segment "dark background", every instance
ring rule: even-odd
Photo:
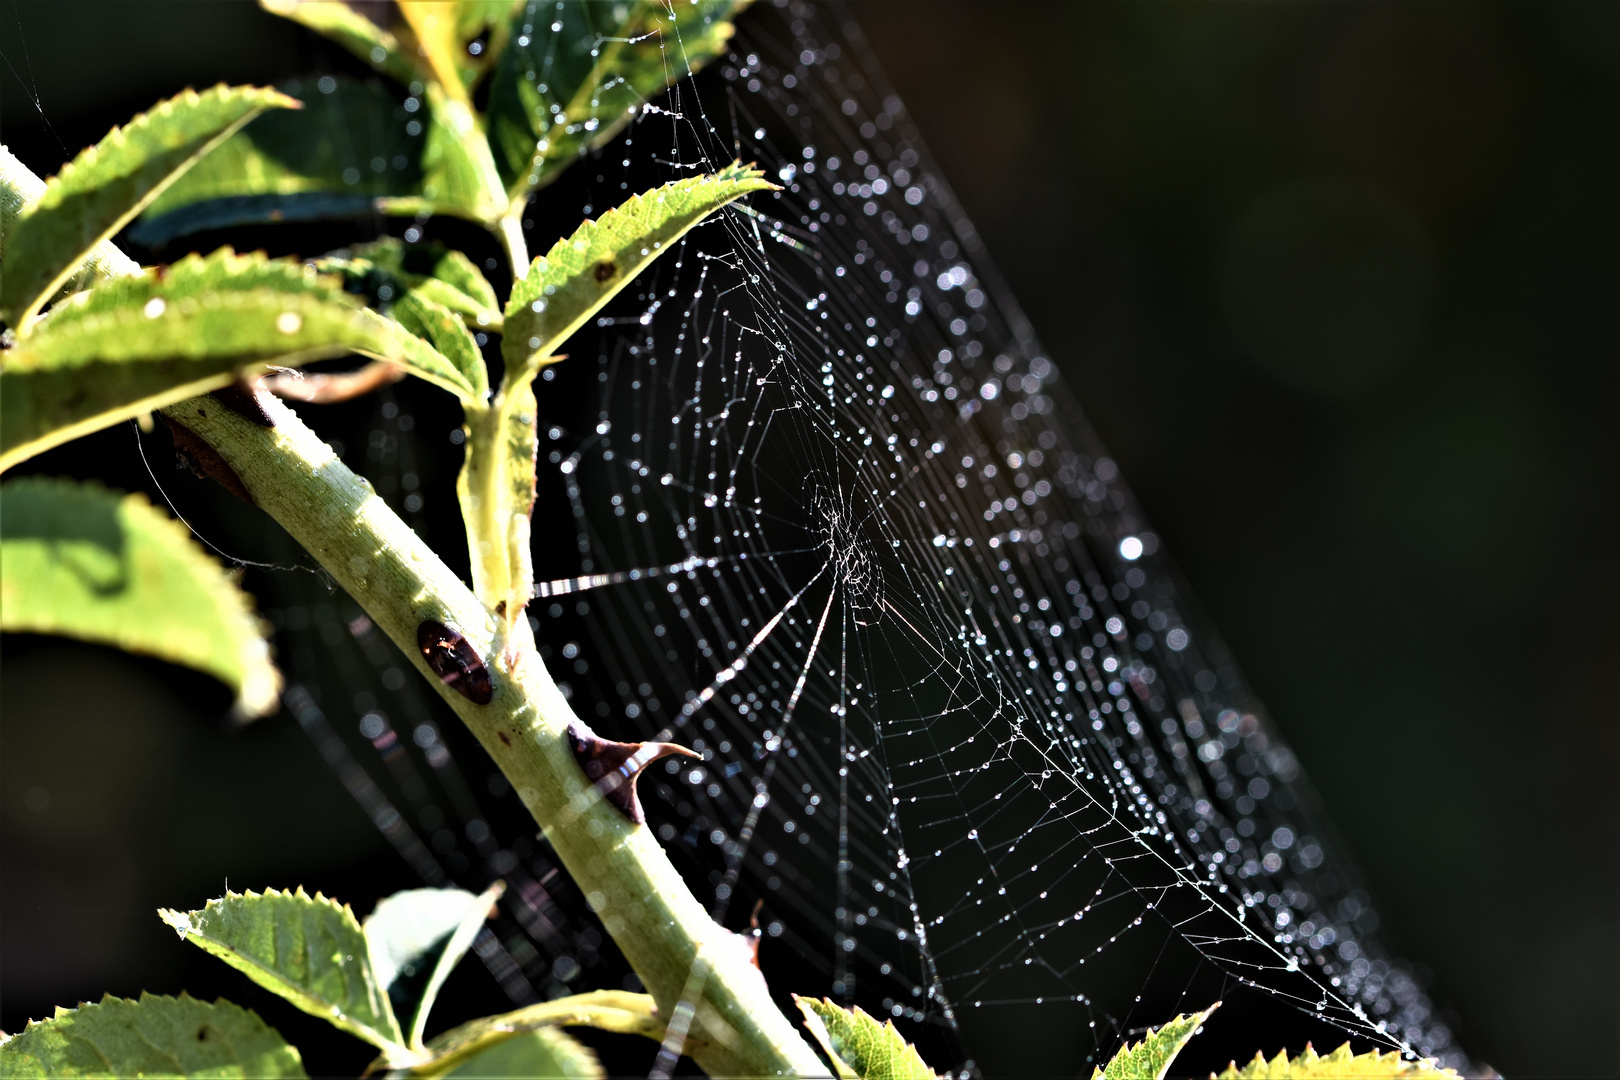
[[[1620,1072],[1617,930],[1620,717],[1616,715],[1615,405],[1620,6],[1608,4],[880,4],[857,5],[855,14],[1010,286],[1323,797],[1379,896],[1391,945],[1423,968],[1467,1049],[1511,1076],[1605,1076]],[[218,723],[227,695],[205,679],[101,650],[8,636],[0,672],[0,1001],[5,1029],[100,991],[222,992],[261,1009],[296,1042],[310,1030],[176,944],[151,909],[194,906],[222,888],[303,882],[357,902],[414,883],[285,715],[230,734]],[[314,54],[305,33],[244,3],[56,3],[0,2],[4,141],[42,176],[113,123],[186,85],[272,80],[307,69]],[[149,487],[123,433],[105,444],[116,484]],[[456,979],[478,995],[490,980],[472,963]]]

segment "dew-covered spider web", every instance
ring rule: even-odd
[[[1151,527],[1027,324],[853,27],[827,8],[760,4],[742,17],[730,54],[642,109],[625,133],[536,199],[530,248],[652,184],[753,160],[784,187],[702,224],[574,339],[540,388],[540,484],[534,526],[538,595],[530,608],[547,665],[580,715],[608,738],[678,740],[703,756],[657,762],[640,785],[650,824],[718,919],[743,930],[758,907],[762,968],[776,991],[829,995],[894,1019],[937,1068],[1001,1075],[1087,1074],[1126,1034],[1222,999],[1240,1043],[1360,1040],[1465,1064],[1416,980],[1378,943],[1376,913],[1320,819],[1297,762],[1188,598]],[[426,881],[474,886],[504,876],[511,888],[476,950],[516,1002],[587,986],[593,961],[611,948],[498,779],[452,752],[442,713],[382,638],[338,599],[316,595],[280,608],[293,687],[287,703],[350,790]],[[393,395],[379,402],[369,444],[349,454],[413,522],[454,504],[425,507],[412,455],[456,453]],[[544,83],[551,4],[532,3],[523,40]],[[664,43],[674,69],[682,64],[679,38]]]

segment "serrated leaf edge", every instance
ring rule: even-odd
[[[327,897],[318,890],[312,897],[301,885],[290,891],[268,888],[257,893],[251,890],[239,893],[228,890],[224,896],[211,899],[199,911],[185,912],[164,908],[158,910],[159,918],[177,931],[183,942],[195,933],[200,939],[214,943],[192,925],[192,917],[204,914],[230,901],[252,900],[261,898],[302,900],[337,911],[364,941],[364,931],[350,905]],[[381,1049],[389,1060],[411,1061],[417,1056],[407,1047],[387,1035],[352,1019],[335,1008],[313,1013],[354,1034],[360,1034],[359,1028],[376,1035],[376,1039],[366,1038]],[[287,981],[278,973],[235,949],[221,943],[219,947],[228,950],[240,961],[281,982]],[[386,1016],[392,1020],[396,1029],[400,1027],[384,988],[377,988],[378,1001]],[[369,950],[362,963],[368,979],[373,980]],[[264,987],[296,1005],[298,1001],[268,986]],[[317,1000],[311,995],[300,995],[312,1001]]]
[[[211,135],[191,140],[195,150],[181,164],[143,194],[96,237],[83,247],[35,296],[29,298],[9,320],[18,336],[26,335],[34,315],[98,248],[162,194],[164,190],[205,154],[235,133],[269,107],[300,109],[303,103],[273,89],[249,86],[235,87],[222,83],[203,92],[187,89],[109,131],[101,140],[82,150],[46,182],[41,198],[20,210],[7,243],[8,250],[14,246],[17,233],[36,217],[56,209],[68,195],[82,194],[73,187],[76,179],[92,168],[101,157],[127,144],[132,134],[168,119],[179,106],[198,107],[209,94],[224,99],[235,96],[258,102],[240,117]],[[182,143],[171,149],[177,150],[188,144]]]

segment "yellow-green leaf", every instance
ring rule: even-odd
[[[4,277],[0,282],[0,313],[19,334],[27,332],[29,319],[72,274],[82,260],[157,197],[184,170],[266,108],[298,108],[300,103],[272,89],[219,86],[200,94],[189,90],[137,117],[80,154],[47,183],[40,199],[23,210],[6,242]]]
[[[395,6],[402,23],[401,36],[414,46],[419,66],[432,78],[437,80],[451,96],[465,102],[470,100],[470,92],[488,62],[487,50],[481,45],[476,56],[469,54],[468,45],[487,30],[497,26],[505,27],[517,9],[526,6],[519,0],[463,0],[456,2],[406,0]]]
[[[95,485],[47,478],[23,478],[0,486],[0,628],[10,631],[59,634],[151,655],[206,672],[230,686],[237,694],[237,711],[244,716],[260,716],[275,709],[280,679],[249,596],[192,539],[188,530],[137,495],[122,496]]]
[[[487,372],[478,346],[462,320],[450,309],[418,293],[408,292],[394,303],[391,314],[400,324],[432,345],[435,350],[452,364],[468,385],[469,391],[466,396],[477,402],[483,401],[488,392]]]
[[[545,256],[535,259],[525,278],[515,284],[507,305],[503,351],[509,367],[521,366],[533,356],[546,357],[679,238],[713,212],[750,192],[775,189],[756,168],[736,162],[717,173],[672,182],[632,197],[594,221],[586,221],[570,237],[558,241]]]
[[[272,13],[297,22],[336,42],[378,70],[404,83],[410,83],[416,71],[394,34],[340,0],[259,0],[261,7]]]
[[[890,1020],[882,1024],[861,1009],[847,1010],[828,999],[812,999],[794,995],[794,1000],[803,1014],[805,1023],[832,1061],[839,1076],[845,1080],[932,1080],[935,1076],[912,1045],[907,1043]]]
[[[1150,1030],[1142,1041],[1133,1045],[1128,1043],[1119,1050],[1104,1068],[1094,1068],[1091,1080],[1163,1080],[1176,1056],[1220,1003],[1218,1002],[1202,1012],[1181,1015],[1156,1030]]]
[[[490,1047],[443,1075],[460,1080],[505,1080],[602,1080],[607,1074],[595,1053],[577,1040],[558,1029],[549,1027],[535,1030]]]
[[[251,979],[299,1007],[381,1048],[390,1058],[411,1059],[384,987],[379,982],[371,962],[368,941],[350,909],[318,894],[312,898],[300,888],[295,892],[233,893],[209,902],[203,910],[186,913],[165,909],[158,912],[163,920],[187,939],[248,975]]]
[[[1269,1061],[1260,1053],[1240,1070],[1234,1063],[1218,1075],[1220,1080],[1415,1080],[1420,1077],[1435,1080],[1461,1080],[1455,1071],[1437,1066],[1431,1059],[1404,1060],[1398,1051],[1381,1052],[1375,1050],[1361,1055],[1353,1054],[1348,1042],[1325,1056],[1318,1056],[1309,1043],[1301,1054],[1291,1059],[1282,1051]]]
[[[464,253],[433,243],[408,244],[390,236],[368,244],[358,245],[316,261],[316,266],[320,271],[341,274],[350,288],[365,294],[375,303],[386,304],[410,292],[451,309],[472,325],[499,331],[503,322],[499,302],[489,282]]]
[[[376,69],[408,85],[415,77],[452,81],[463,96],[471,92],[479,78],[501,52],[508,37],[512,12],[525,6],[524,0],[434,0],[374,6],[371,13],[384,17],[386,24],[378,23],[338,0],[259,0],[264,9],[300,23],[338,43]],[[475,51],[468,47],[478,38],[486,38]]]
[[[53,1018],[34,1022],[0,1045],[0,1078],[52,1078],[205,1077],[215,1080],[303,1080],[306,1076],[299,1054],[253,1012],[221,999],[209,1004],[182,993],[178,998],[143,993],[137,1001],[106,996],[99,1003],[83,1004],[76,1009],[58,1008]]]
[[[0,470],[48,448],[119,421],[229,384],[245,372],[271,364],[290,366],[355,353],[396,363],[465,399],[482,398],[461,369],[421,339],[342,292],[335,279],[323,277],[296,262],[238,255],[224,249],[206,258],[191,256],[163,271],[113,281],[55,306],[25,341],[0,356]]]
[[[427,1043],[428,1054],[412,1064],[411,1076],[439,1077],[497,1046],[537,1030],[584,1026],[621,1034],[636,1035],[658,1043],[664,1039],[665,1025],[659,1018],[654,1000],[648,995],[621,991],[599,990],[539,1003],[508,1013],[476,1019],[435,1037]],[[373,1072],[387,1063],[381,1061],[372,1064]]]
[[[379,199],[379,210],[398,215],[417,215],[425,212],[455,215],[491,226],[509,209],[481,121],[467,101],[448,94],[437,81],[429,82],[424,90],[426,134],[421,161],[422,177],[419,196]]]

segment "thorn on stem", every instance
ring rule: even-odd
[[[603,739],[582,722],[575,719],[569,726],[568,737],[576,761],[601,794],[634,824],[645,824],[645,816],[637,795],[636,782],[644,766],[663,757],[676,754],[697,758],[702,756],[691,750],[673,743],[651,742],[624,743]]]

